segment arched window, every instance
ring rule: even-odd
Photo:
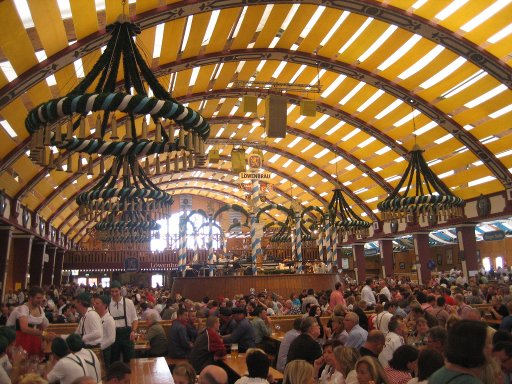
[[[179,229],[181,213],[175,213],[167,219],[157,221],[161,226],[159,233],[159,238],[151,239],[151,251],[162,251],[166,249],[179,249]],[[197,242],[199,248],[206,249],[208,248],[209,227],[208,223],[208,219],[200,214],[195,213],[188,218],[187,225],[187,235],[186,237],[188,249],[194,249]],[[213,245],[214,250],[220,248],[220,231],[218,226],[219,222],[214,222],[212,229]]]
[[[499,268],[503,268],[503,257],[499,256],[497,258],[496,256],[495,263],[496,269]]]
[[[486,257],[482,259],[482,263],[485,270],[486,271],[490,271],[491,267],[490,258],[488,257]]]

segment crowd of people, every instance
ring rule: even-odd
[[[201,383],[230,383],[275,382],[269,371],[270,365],[284,373],[284,382],[289,384],[318,383],[322,384],[491,383],[510,383],[512,370],[512,286],[503,279],[493,281],[480,274],[467,281],[458,273],[433,278],[426,287],[395,277],[377,280],[369,279],[359,285],[349,279],[341,280],[330,290],[318,292],[311,288],[282,297],[268,292],[240,294],[230,298],[219,295],[194,301],[164,288],[132,287],[113,281],[110,287],[66,285],[61,288],[39,287],[7,293],[1,307],[0,326],[0,383],[82,383],[85,377],[89,383],[121,382],[129,376],[129,360],[138,357],[166,356],[187,361],[173,368],[175,383],[194,383],[198,372]],[[246,353],[248,376],[240,378],[225,364],[229,349],[235,345],[240,353]],[[292,328],[277,342],[271,335],[280,332],[272,318],[295,314]],[[70,323],[75,331],[65,338],[50,331],[50,323]],[[142,337],[150,344],[142,355],[135,354],[134,342]],[[167,331],[161,320],[173,320]],[[124,372],[122,376],[109,374],[112,369]],[[145,321],[145,328],[139,327],[141,321]],[[45,354],[45,349],[51,349],[51,355]]]

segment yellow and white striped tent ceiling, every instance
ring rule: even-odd
[[[139,0],[126,2],[125,11],[143,31],[135,40],[159,80],[178,100],[206,116],[212,128],[207,148],[220,150],[221,162],[179,174],[154,176],[153,181],[171,193],[201,195],[221,202],[242,204],[245,199],[236,174],[231,171],[230,152],[239,143],[250,153],[254,141],[264,151],[264,169],[272,174],[273,191],[267,196],[272,202],[288,206],[293,198],[305,205],[327,206],[334,188],[340,185],[349,204],[363,219],[374,220],[380,216],[376,205],[394,189],[405,169],[407,153],[418,143],[431,168],[457,196],[466,199],[512,187],[512,92],[512,0],[471,0],[291,1],[194,1]],[[74,200],[78,192],[91,187],[97,177],[50,171],[33,164],[28,157],[28,134],[23,124],[28,111],[41,103],[67,94],[95,64],[109,36],[104,28],[123,12],[122,0],[4,0],[0,4],[0,188],[72,238],[79,241],[88,223],[79,221]],[[287,136],[282,139],[268,139],[258,119],[265,115],[265,97],[279,90],[246,88],[248,82],[321,85],[321,92],[287,89]],[[258,113],[244,113],[241,102],[244,94],[258,95]],[[318,109],[315,117],[301,116],[299,104],[304,100],[315,100]]]

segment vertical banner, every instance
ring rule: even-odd
[[[208,258],[209,272],[209,276],[212,277],[214,273],[213,272],[213,254],[214,256],[213,249],[213,217],[210,215],[208,218],[209,222],[208,243]]]
[[[251,237],[251,253],[252,269],[253,275],[257,275],[257,263],[258,259],[262,257],[261,241],[263,236],[262,229],[262,224],[256,221],[258,208],[260,201],[260,186],[258,180],[253,180],[252,185],[251,202],[253,213],[251,217],[251,227],[250,231]]]
[[[184,277],[186,266],[186,255],[187,251],[186,246],[186,215],[180,216],[179,233],[179,242],[180,246],[179,251],[178,266],[178,270]]]
[[[301,224],[300,226],[301,220],[301,216],[299,212],[295,212],[295,232],[296,250],[297,254],[296,258],[297,262],[297,267],[296,271],[298,275],[303,273],[302,254],[302,237]]]

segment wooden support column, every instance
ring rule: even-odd
[[[467,281],[469,281],[469,277],[475,276],[479,269],[480,261],[477,256],[477,248],[475,232],[476,224],[468,224],[456,227],[462,270],[463,274]]]
[[[413,236],[414,240],[415,262],[418,276],[418,280],[419,284],[427,284],[430,280],[431,276],[431,272],[427,265],[429,258],[429,232],[423,232],[421,233],[414,233]]]
[[[365,281],[366,277],[366,268],[364,256],[364,243],[356,243],[352,245],[354,265],[355,276],[358,284]]]
[[[25,234],[14,233],[12,236],[12,251],[10,264],[12,265],[12,276],[13,284],[12,289],[15,289],[20,286],[22,290],[28,288],[28,273],[30,266],[32,246],[34,236]]]
[[[57,249],[55,258],[54,275],[53,283],[54,285],[59,287],[61,286],[62,274],[63,265],[64,261],[64,257],[65,251],[62,249]]]
[[[388,276],[392,276],[394,273],[393,249],[393,239],[389,238],[381,239],[378,241],[380,250],[380,260],[382,268],[382,274],[384,278]]]
[[[33,241],[30,261],[29,272],[30,277],[29,282],[29,286],[42,286],[42,281],[44,262],[44,255],[46,250],[47,242],[41,241]]]
[[[43,269],[42,284],[42,285],[46,285],[49,286],[53,284],[55,263],[57,247],[51,246],[47,246],[46,251],[48,255],[48,261],[44,263]]]
[[[4,298],[6,293],[7,282],[9,262],[11,249],[11,239],[13,232],[13,228],[10,226],[1,226],[0,229],[0,282],[1,298],[1,302],[5,302]]]

